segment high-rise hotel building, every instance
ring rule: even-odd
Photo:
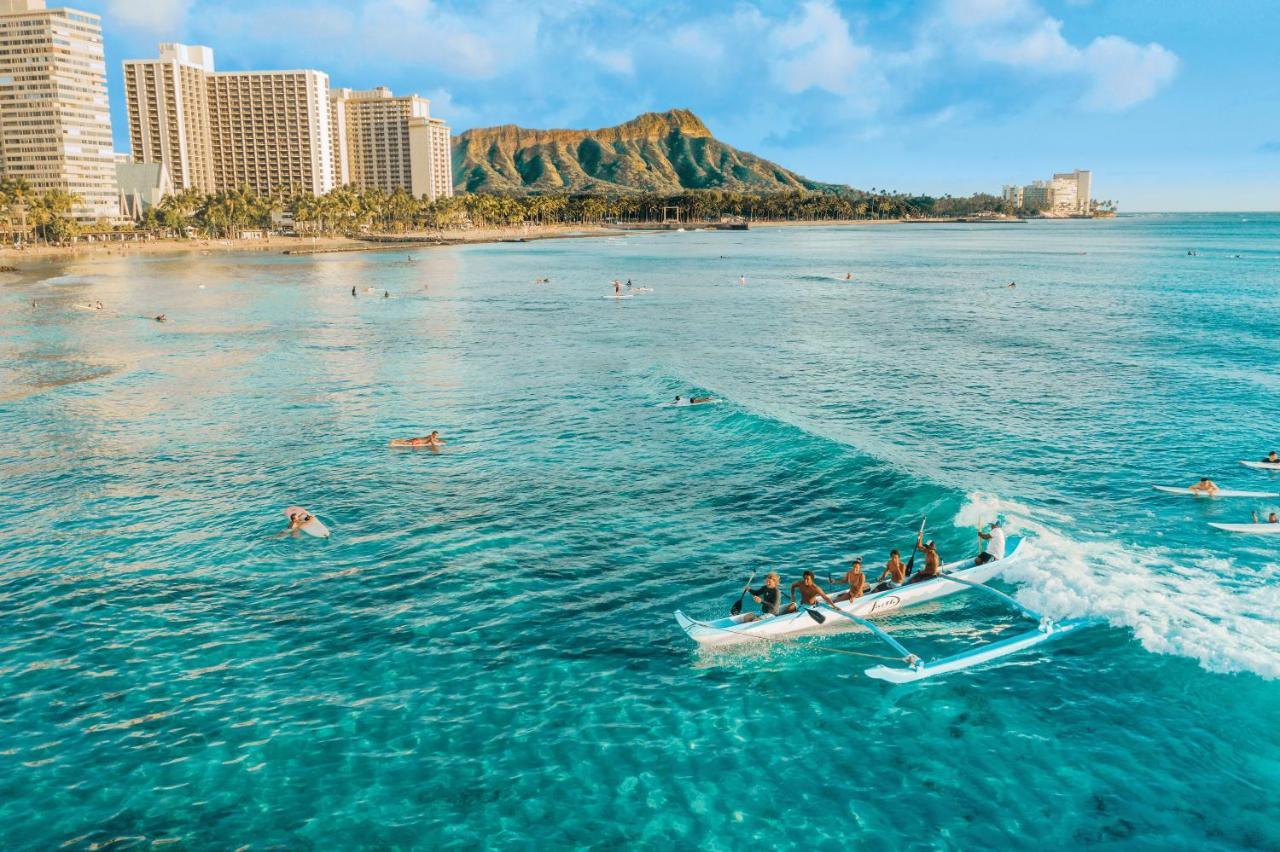
[[[211,48],[163,43],[158,60],[129,60],[124,63],[132,155],[136,162],[161,162],[168,168],[176,189],[226,190],[247,186],[260,193],[303,191],[321,195],[334,187],[327,74],[313,70],[238,72],[216,72]]]
[[[330,93],[330,119],[333,135],[334,170],[338,183],[393,191],[401,189],[416,197],[434,198],[453,195],[450,150],[450,132],[443,120],[430,117],[429,101],[416,95],[396,97],[385,86],[370,90],[333,89]]]
[[[415,96],[395,98],[385,87],[362,93],[346,89],[329,90],[327,75],[314,70],[230,72],[215,72],[212,49],[165,43],[158,59],[126,61],[125,72],[132,151],[137,162],[164,162],[177,189],[195,187],[208,192],[249,186],[260,193],[304,191],[319,195],[347,183],[390,191],[401,188],[417,197],[452,196],[449,128],[429,114],[429,101]]]
[[[34,192],[60,190],[80,197],[72,213],[78,220],[117,219],[118,203],[100,16],[67,8],[47,9],[44,0],[0,0],[0,176],[25,180]]]

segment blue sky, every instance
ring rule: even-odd
[[[1076,168],[1093,168],[1095,197],[1116,199],[1124,210],[1280,209],[1280,10],[1272,0],[864,0],[648,0],[641,2],[554,0],[85,0],[75,5],[103,15],[115,133],[120,150],[128,148],[120,65],[123,59],[154,56],[161,40],[211,45],[220,69],[320,68],[334,85],[366,88],[381,84],[432,98],[434,111],[455,129],[512,122],[531,127],[595,127],[613,124],[645,111],[684,106],[698,113],[719,138],[819,180],[916,192],[969,194]]]

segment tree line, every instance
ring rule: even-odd
[[[997,195],[981,194],[965,197],[916,195],[882,190],[794,191],[760,194],[710,189],[676,193],[507,195],[479,193],[427,200],[405,192],[343,186],[319,196],[306,193],[259,194],[248,188],[207,193],[192,188],[165,196],[160,203],[148,209],[136,227],[166,236],[181,237],[232,238],[247,230],[277,230],[291,228],[298,234],[323,236],[458,230],[470,227],[537,225],[588,225],[610,223],[703,222],[733,219],[748,221],[823,221],[877,219],[906,219],[1034,212],[1016,209]],[[0,181],[0,207],[14,228],[30,229],[42,240],[61,243],[79,230],[69,214],[78,197],[58,190],[33,194],[23,181]]]

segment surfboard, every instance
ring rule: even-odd
[[[1240,463],[1244,466],[1254,469],[1274,471],[1280,472],[1280,463],[1273,463],[1261,461],[1241,461]]]
[[[1212,523],[1208,525],[1219,530],[1236,533],[1280,535],[1280,524],[1262,523]]]
[[[1186,487],[1157,486],[1152,486],[1156,490],[1164,493],[1204,497],[1267,498],[1280,497],[1280,493],[1272,492],[1237,490],[1223,489],[1219,488],[1216,492],[1208,493],[1194,491]]]
[[[303,532],[314,537],[327,538],[331,535],[328,528],[313,515],[312,520],[303,525],[299,529]],[[292,518],[297,513],[312,514],[302,507],[292,506],[283,510],[283,514],[288,518]]]

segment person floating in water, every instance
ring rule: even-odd
[[[1211,480],[1207,477],[1202,477],[1198,482],[1188,487],[1189,490],[1195,493],[1200,493],[1211,496],[1217,493],[1219,487]]]
[[[103,310],[104,308],[103,304],[101,301],[97,301],[94,306],[96,310]]]
[[[384,299],[388,299],[389,297],[389,291],[384,290]]]
[[[1280,516],[1278,516],[1276,512],[1270,512],[1266,521],[1267,524],[1280,524]],[[1252,519],[1254,524],[1263,523],[1259,520],[1259,516],[1257,512],[1252,512]]]
[[[1007,286],[1007,288],[1016,288],[1016,282],[1010,282]]]
[[[1261,461],[1268,464],[1280,464],[1280,455],[1278,455],[1276,451],[1272,451]]]
[[[154,317],[154,320],[158,322],[166,322],[168,317],[164,314],[161,314]]]
[[[746,284],[746,280],[745,275],[740,275],[738,283],[740,284],[738,285],[744,285]]]
[[[845,279],[846,280],[852,280],[853,278],[851,272],[846,272]]]
[[[315,519],[314,516],[304,510],[291,513],[288,517],[289,523],[286,529],[280,533],[278,537],[287,535],[296,537],[303,526]]]

